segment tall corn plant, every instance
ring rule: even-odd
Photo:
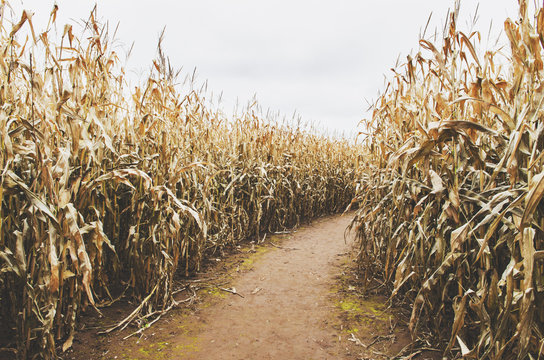
[[[509,19],[504,23],[512,52],[503,69],[495,51],[479,53],[476,48],[480,35],[476,32],[465,34],[456,27],[458,9],[451,14],[442,44],[420,40],[421,50],[414,58],[409,57],[376,104],[372,119],[365,125],[372,134],[366,141],[367,161],[361,189],[356,199],[362,206],[352,224],[359,236],[361,270],[367,283],[377,273],[390,290],[393,298],[405,297],[412,308],[410,328],[414,336],[420,335],[422,326],[430,329],[443,344],[444,356],[460,355],[470,358],[492,359],[539,358],[544,351],[544,212],[541,202],[544,192],[544,127],[542,50],[544,43],[544,11],[540,8],[534,22],[529,17],[525,0],[520,2],[520,19],[515,22]]]
[[[96,312],[123,297],[136,300],[139,305],[129,317],[107,331],[125,326],[139,315],[156,318],[176,304],[172,296],[174,277],[198,270],[202,259],[218,249],[264,232],[283,230],[320,215],[343,210],[355,193],[356,168],[360,153],[349,141],[330,139],[290,125],[281,125],[250,107],[241,114],[228,118],[209,105],[203,92],[185,91],[177,84],[176,75],[160,48],[149,77],[132,91],[127,90],[123,71],[107,38],[107,27],[96,22],[94,13],[90,14],[84,34],[78,38],[70,25],[66,25],[57,45],[49,37],[49,28],[40,34],[33,28],[31,14],[26,12],[12,25],[5,22],[4,12],[7,3],[0,4],[0,204],[0,322],[8,331],[8,345],[18,358],[52,358],[72,345],[81,311]],[[22,27],[29,29],[30,39],[17,41]],[[50,27],[55,22],[56,6],[51,13]]]

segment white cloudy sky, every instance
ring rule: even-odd
[[[123,53],[135,42],[127,68],[141,75],[148,69],[155,55],[157,40],[162,29],[166,27],[164,47],[173,64],[188,73],[197,67],[198,81],[208,80],[208,89],[214,93],[223,93],[223,109],[230,114],[237,100],[244,105],[255,95],[264,109],[270,108],[289,117],[296,111],[304,120],[313,122],[323,129],[352,133],[360,119],[367,116],[368,102],[376,98],[379,91],[384,89],[384,75],[388,76],[399,55],[402,61],[410,51],[417,48],[419,35],[429,16],[433,14],[427,34],[442,26],[448,9],[455,2],[446,0],[340,0],[332,1],[309,0],[97,0],[99,20],[110,22],[111,27],[120,24],[117,36],[118,52]],[[469,23],[479,1],[479,19],[477,27],[485,35],[482,41],[485,47],[490,22],[493,18],[492,43],[501,31],[503,22],[508,16],[515,18],[517,14],[517,0],[461,0],[461,25]],[[87,17],[96,2],[84,0],[56,0],[59,10],[57,24],[60,33],[64,23],[77,21]],[[23,8],[35,12],[34,20],[38,28],[44,28],[54,0],[10,0],[16,12]]]

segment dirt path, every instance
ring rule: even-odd
[[[210,359],[334,359],[339,358],[342,352],[336,331],[329,325],[333,304],[329,303],[328,297],[335,274],[333,264],[339,257],[347,252],[349,243],[344,241],[344,232],[350,220],[348,216],[321,219],[293,234],[291,239],[283,242],[282,248],[266,253],[258,261],[253,269],[235,280],[234,287],[244,297],[232,295],[216,305],[204,310],[199,315],[200,321],[205,324],[205,330],[202,334],[197,347],[199,351],[193,354],[195,358]]]
[[[355,359],[366,358],[381,359],[384,354],[359,343],[373,344],[384,339],[391,339],[390,343],[382,342],[379,351],[399,350],[403,342],[399,342],[392,319],[384,305],[385,299],[362,297],[355,287],[346,285],[346,281],[354,279],[346,274],[352,239],[350,235],[344,240],[344,232],[351,219],[350,215],[321,218],[280,239],[269,239],[272,245],[257,247],[255,251],[242,250],[239,255],[219,261],[223,270],[214,269],[195,281],[200,288],[199,297],[201,301],[190,309],[173,312],[144,332],[140,338],[134,336],[125,340],[126,332],[105,338],[82,336],[66,359],[227,359]],[[135,329],[127,329],[129,335]]]

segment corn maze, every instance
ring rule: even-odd
[[[217,250],[263,233],[284,230],[321,215],[344,210],[354,196],[361,153],[351,142],[318,135],[301,127],[268,119],[250,106],[240,115],[228,118],[206,101],[204,92],[180,89],[175,74],[161,50],[152,65],[152,71],[143,84],[131,90],[127,88],[124,73],[104,26],[91,13],[84,33],[77,37],[71,24],[64,26],[61,38],[53,39],[50,30],[55,21],[57,7],[52,10],[48,29],[34,29],[30,13],[24,11],[14,24],[5,20],[7,2],[0,5],[0,140],[0,321],[7,350],[19,359],[54,358],[71,346],[82,311],[99,312],[121,298],[131,299],[138,304],[133,315],[155,319],[173,305],[174,278],[196,272],[205,257]],[[30,36],[17,36],[25,29]]]

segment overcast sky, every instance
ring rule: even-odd
[[[455,2],[446,0],[276,0],[272,1],[248,0],[104,0],[100,1],[72,0],[56,0],[59,7],[57,27],[61,33],[65,22],[73,23],[87,17],[94,4],[98,4],[98,18],[103,22],[108,21],[113,29],[119,22],[117,37],[117,53],[124,54],[135,43],[127,67],[135,77],[144,75],[156,53],[157,40],[162,29],[166,27],[164,48],[174,67],[183,67],[185,73],[191,73],[196,66],[199,84],[208,79],[208,90],[216,94],[222,93],[223,107],[226,113],[231,114],[237,99],[241,105],[248,103],[255,95],[263,108],[278,111],[290,118],[295,111],[304,119],[326,130],[353,133],[360,119],[367,116],[368,101],[373,101],[384,87],[384,75],[389,77],[398,57],[403,61],[413,48],[417,50],[419,36],[432,12],[432,18],[427,35],[442,27],[448,10]],[[483,33],[482,41],[485,47],[490,22],[493,18],[492,44],[502,30],[502,25],[507,16],[517,18],[517,0],[461,0],[461,30],[467,30],[479,1],[479,20],[476,28]],[[22,8],[36,12],[34,19],[37,29],[44,29],[54,0],[11,0],[12,7],[19,13]]]

